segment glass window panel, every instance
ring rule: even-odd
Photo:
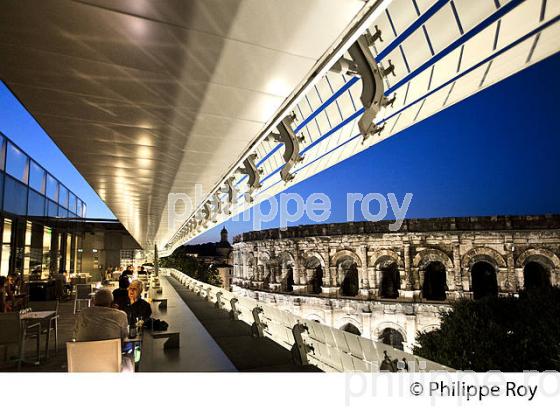
[[[62,185],[60,185],[59,192],[59,204],[64,207],[67,208],[68,208],[68,190]]]
[[[4,174],[0,172],[0,210],[2,210],[3,199],[4,189]]]
[[[42,256],[42,272],[50,272],[51,256],[50,252],[51,250],[52,230],[48,227],[44,227],[43,237]]]
[[[4,220],[3,233],[2,237],[2,241],[5,245],[5,243],[10,244],[11,240],[12,230],[12,221],[9,219],[5,218]]]
[[[68,211],[60,206],[59,207],[58,212],[58,216],[63,218],[67,218],[68,216]]]
[[[30,171],[29,184],[32,188],[41,193],[45,194],[45,173],[44,169],[34,162],[32,160],[30,166]]]
[[[33,216],[45,216],[45,197],[37,193],[32,190],[29,191],[28,206],[28,215]]]
[[[0,133],[0,169],[3,170],[4,170],[5,166],[5,154],[6,138],[4,138]]]
[[[83,208],[83,204],[81,200],[78,197],[77,202],[77,208],[76,212],[79,217],[83,216],[82,215]]]
[[[4,276],[8,275],[9,271],[9,267],[11,251],[11,243],[12,225],[12,221],[9,219],[4,219],[2,239],[2,253],[0,259],[0,275]]]
[[[58,207],[56,203],[52,201],[49,200],[48,203],[47,208],[48,206],[47,213],[49,217],[54,217],[58,216]]]
[[[68,209],[70,212],[75,213],[76,211],[76,196],[71,192],[69,192],[69,202]]]
[[[49,198],[55,201],[58,201],[58,182],[55,178],[48,174],[47,175],[47,186],[46,190],[48,198]]]
[[[4,210],[11,213],[19,215],[25,215],[27,210],[27,193],[28,189],[25,185],[11,177],[7,176],[5,180],[4,203]]]
[[[6,172],[21,181],[27,184],[28,178],[28,174],[29,170],[28,166],[29,160],[26,154],[22,151],[17,148],[12,144],[8,142],[7,149],[7,159]]]

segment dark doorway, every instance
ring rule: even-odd
[[[496,274],[496,270],[490,263],[481,261],[474,264],[471,269],[473,298],[477,300],[485,297],[498,296],[498,287]]]
[[[380,341],[383,343],[391,346],[395,348],[400,350],[404,350],[403,343],[404,343],[404,339],[400,332],[394,329],[390,328],[385,328],[381,334]]]
[[[524,281],[525,289],[530,290],[537,289],[546,288],[551,286],[550,276],[550,272],[545,266],[540,263],[532,261],[527,263],[524,268]]]
[[[312,293],[316,294],[320,294],[322,292],[323,280],[323,270],[321,266],[319,264],[319,266],[315,268],[315,273],[312,280]]]
[[[294,279],[293,278],[293,268],[291,267],[289,267],[285,282],[285,291],[288,292],[292,292],[293,290]]]
[[[385,266],[380,268],[381,276],[381,285],[380,294],[382,298],[392,299],[396,299],[399,295],[400,283],[400,273],[398,269],[397,264],[393,262]]]
[[[422,291],[424,298],[428,300],[441,301],[445,300],[447,287],[446,280],[446,270],[444,264],[438,261],[434,261],[429,263],[426,267],[424,275],[424,279]]]
[[[361,333],[358,328],[354,325],[350,323],[348,323],[342,327],[341,330],[351,333],[356,335],[361,336]]]
[[[354,296],[358,295],[359,289],[359,280],[358,275],[357,264],[354,263],[347,269],[343,280],[341,288],[343,296]]]

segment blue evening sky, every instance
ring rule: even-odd
[[[434,217],[480,215],[560,213],[560,192],[559,188],[560,166],[560,133],[559,108],[560,82],[557,78],[560,68],[560,53],[503,81],[352,157],[309,179],[290,187],[286,192],[296,192],[305,197],[315,192],[327,193],[332,203],[332,212],[328,222],[342,222],[346,220],[346,192],[395,193],[400,203],[406,192],[413,193],[413,198],[406,217]],[[0,82],[0,130],[64,183],[88,204],[88,217],[112,218],[112,213],[48,136],[4,86]],[[252,229],[252,223],[226,221],[226,226],[232,235]],[[194,243],[218,240],[221,225],[194,239]],[[277,227],[280,223],[277,219],[263,225],[263,229]],[[292,225],[311,223],[306,217]],[[371,212],[375,213],[378,209],[372,205]],[[356,220],[363,219],[358,211]],[[387,219],[395,219],[390,212]]]

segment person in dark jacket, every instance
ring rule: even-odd
[[[126,310],[130,324],[134,324],[138,321],[147,321],[151,316],[152,312],[150,304],[146,301],[141,298],[141,296],[143,289],[143,283],[139,280],[133,280],[130,284],[128,288],[129,305]]]
[[[124,276],[119,279],[119,288],[115,289],[112,294],[113,294],[114,303],[118,309],[125,311],[130,304],[128,293],[128,288],[130,284],[128,277]]]

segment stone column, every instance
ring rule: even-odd
[[[506,250],[506,254],[507,272],[505,282],[505,291],[510,292],[519,292],[517,281],[516,279],[515,266],[514,251],[514,247],[513,243],[508,241],[505,245]]]
[[[357,247],[357,253],[362,262],[362,267],[361,265],[359,273],[360,281],[360,288],[367,289],[370,287],[367,266],[368,268],[367,259],[367,247],[364,245]]]
[[[294,256],[293,277],[294,285],[299,285],[300,283],[300,261],[299,248],[297,243],[295,243],[294,246],[294,250],[293,252]]]
[[[457,292],[463,292],[463,281],[461,273],[462,273],[461,266],[461,262],[460,245],[458,241],[453,243],[453,254],[454,276],[454,287]]]
[[[410,291],[415,289],[419,289],[419,284],[415,283],[412,273],[411,265],[410,250],[410,244],[406,242],[403,245],[403,258],[405,274],[406,279],[405,290]]]

